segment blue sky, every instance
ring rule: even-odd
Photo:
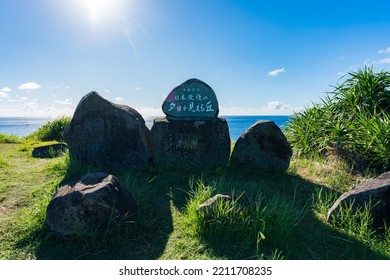
[[[94,89],[112,102],[129,105],[145,116],[162,115],[161,106],[168,93],[176,86],[190,78],[198,78],[209,84],[215,90],[220,106],[220,115],[272,115],[290,114],[316,102],[342,80],[342,76],[365,65],[373,65],[376,70],[390,70],[390,1],[332,1],[201,0],[1,0],[0,8],[0,116],[46,116],[71,115],[82,96]]]

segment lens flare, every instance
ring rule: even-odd
[[[86,10],[89,20],[95,25],[99,23],[100,22],[106,22],[111,20],[115,17],[121,1],[119,0],[83,0],[81,2]]]

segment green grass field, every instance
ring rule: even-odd
[[[50,159],[31,158],[32,146],[42,144],[37,141],[33,143],[20,140],[0,144],[0,259],[288,259],[390,259],[390,230],[379,233],[372,230],[369,212],[353,213],[346,208],[344,220],[327,222],[325,218],[327,210],[340,194],[370,177],[354,174],[346,164],[335,158],[294,158],[286,174],[270,174],[251,172],[245,174],[229,170],[196,174],[165,172],[154,169],[133,173],[122,170],[106,170],[71,164],[68,155]],[[111,226],[95,236],[63,239],[51,233],[44,223],[46,207],[58,188],[67,182],[91,171],[108,171],[117,176],[128,189],[133,192],[140,206],[140,213],[136,220],[120,226]],[[248,207],[242,209],[230,204],[219,205],[216,215],[210,221],[195,210],[201,203],[215,194],[233,190],[245,191],[250,201]]]

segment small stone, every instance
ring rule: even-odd
[[[99,229],[104,228],[113,223],[117,223],[124,220],[132,219],[138,213],[138,205],[132,193],[122,186],[119,180],[112,175],[104,173],[89,173],[73,184],[66,185],[60,188],[47,207],[46,218],[46,222],[52,232],[64,237],[86,235],[94,235]]]
[[[214,217],[216,209],[220,203],[229,203],[234,202],[235,204],[235,208],[239,208],[243,209],[247,207],[249,204],[249,199],[245,192],[236,190],[235,189],[232,193],[228,194],[218,194],[204,202],[200,205],[199,206],[197,210],[198,212],[203,214],[206,219],[210,219]]]
[[[32,152],[32,156],[36,158],[51,158],[60,156],[64,154],[68,149],[67,145],[64,143],[56,143],[58,144],[53,144],[36,147],[34,148]]]
[[[277,171],[285,171],[289,166],[292,155],[292,149],[284,134],[276,124],[272,121],[263,120],[257,122],[245,131],[237,141],[234,147],[230,162],[230,166],[235,169],[250,168],[259,169],[272,172]]]

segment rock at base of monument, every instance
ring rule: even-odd
[[[162,106],[162,109],[165,115],[169,117],[188,118],[210,118],[217,117],[219,112],[219,107],[216,95],[212,88],[204,82],[197,79],[190,79],[175,88],[169,93]]]
[[[363,183],[357,186],[353,189],[341,195],[332,206],[327,213],[327,219],[329,220],[332,215],[336,220],[338,216],[340,205],[347,206],[353,203],[353,209],[355,210],[359,208],[362,209],[370,204],[371,208],[370,210],[373,220],[373,226],[377,228],[383,228],[385,224],[390,224],[390,172],[386,172],[378,177]]]
[[[155,119],[151,131],[151,135],[153,146],[154,159],[157,166],[169,169],[176,169],[191,170],[195,171],[226,166],[228,163],[231,145],[228,126],[226,120],[221,118],[212,118],[208,120],[194,120],[172,121],[166,118]]]
[[[112,103],[102,97],[96,92],[91,92],[82,98],[77,107],[71,122],[64,134],[65,141],[68,145],[71,158],[73,158],[82,163],[95,165],[104,167],[121,166],[121,168],[140,169],[147,167],[152,157],[152,151],[150,139],[150,131],[146,126],[143,117],[135,110],[129,106]]]
[[[46,218],[46,223],[49,227],[51,231],[63,237],[90,235],[95,235],[101,228],[105,228],[109,225],[116,224],[123,221],[130,220],[138,213],[138,205],[132,193],[122,186],[118,179],[112,175],[104,173],[89,173],[73,184],[63,186],[58,191],[47,207]]]
[[[230,163],[231,168],[236,169],[240,169],[244,168],[249,169],[256,169],[273,172],[285,172],[289,166],[292,153],[292,149],[285,136],[277,125],[271,121],[263,121],[265,120],[257,122],[245,131],[237,141],[235,144]]]
[[[52,158],[60,156],[64,154],[68,149],[67,145],[63,143],[58,143],[56,144],[52,144],[43,146],[35,147],[32,152],[32,156],[36,158]]]

